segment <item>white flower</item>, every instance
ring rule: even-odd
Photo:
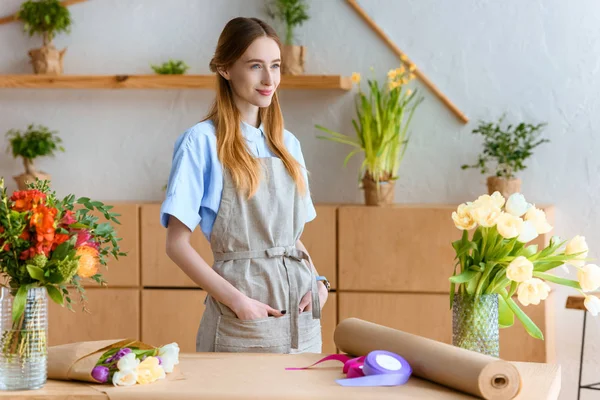
[[[524,221],[522,226],[522,230],[517,240],[522,243],[527,243],[534,239],[538,237],[538,233],[535,227],[531,221]]]
[[[472,206],[469,204],[461,204],[456,211],[452,213],[452,218],[454,222],[456,227],[461,230],[469,230],[474,228],[477,224],[473,218],[470,213]]]
[[[115,372],[112,379],[113,385],[118,386],[131,386],[135,384],[137,380],[137,374],[135,370],[121,370]]]
[[[521,283],[518,287],[518,299],[520,303],[524,306],[528,306],[530,304],[538,305],[541,300],[545,300],[548,296],[551,289],[549,285],[537,278],[533,278]]]
[[[532,205],[527,211],[524,217],[525,221],[531,221],[536,228],[538,234],[544,234],[550,232],[553,228],[547,221],[546,215],[544,211],[539,209]]]
[[[140,363],[139,359],[137,359],[135,354],[133,353],[128,353],[120,359],[117,363],[117,368],[121,371],[131,370],[135,370],[139,364]]]
[[[512,215],[508,213],[501,213],[496,222],[497,226],[498,233],[504,238],[509,239],[516,237],[521,233],[523,226],[523,220],[520,218]]]
[[[495,191],[491,196],[486,194],[484,195],[479,196],[477,200],[473,203],[479,206],[480,205],[491,205],[495,207],[500,208],[504,205],[505,201],[504,197],[497,191]]]
[[[598,297],[591,295],[586,295],[584,302],[584,304],[586,308],[593,316],[597,316],[600,311],[600,300]]]
[[[600,287],[600,267],[594,264],[588,264],[578,270],[577,274],[578,280],[582,290],[586,292],[595,291]]]
[[[179,355],[180,349],[177,343],[176,342],[164,346],[159,349],[158,355],[161,359],[162,362],[161,365],[164,368],[165,372],[169,373],[173,372],[174,365],[179,364]]]
[[[571,255],[581,253],[580,255],[576,256],[576,258],[567,262],[574,266],[578,267],[582,267],[585,263],[584,259],[588,256],[588,247],[586,242],[585,237],[577,235],[567,243],[565,250],[565,255]]]
[[[533,263],[524,256],[519,256],[510,263],[507,268],[506,274],[509,279],[516,282],[523,282],[532,279],[533,267],[534,269]]]
[[[513,193],[509,198],[507,202],[506,201],[505,211],[517,217],[523,216],[531,205],[527,203],[524,196],[519,193]]]
[[[475,222],[484,227],[492,227],[495,225],[498,218],[501,214],[500,208],[496,206],[491,202],[485,203],[474,203],[470,210],[470,214],[475,221]]]

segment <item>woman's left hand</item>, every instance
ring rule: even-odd
[[[299,312],[312,311],[312,292],[308,291],[302,298],[299,304]],[[320,303],[320,307],[322,311],[322,309],[328,298],[328,292],[326,286],[321,282],[317,283],[318,288],[318,292]]]

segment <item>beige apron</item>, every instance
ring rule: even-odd
[[[224,183],[220,206],[213,228],[210,241],[214,257],[213,269],[245,295],[279,310],[287,310],[283,317],[269,317],[248,321],[239,320],[230,308],[218,302],[211,296],[207,296],[205,303],[206,308],[197,331],[196,350],[200,352],[249,352],[280,353],[321,352],[321,316],[316,277],[308,261],[308,255],[294,246],[303,232],[306,216],[306,203],[298,192],[294,181],[279,158],[260,158],[263,174],[256,194],[250,200],[237,192],[229,172],[223,169]],[[299,301],[309,291],[312,295],[312,312],[299,313]]]

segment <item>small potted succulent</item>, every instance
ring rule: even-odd
[[[17,183],[19,190],[26,190],[28,182],[35,182],[37,177],[40,180],[50,180],[50,175],[36,169],[34,165],[34,159],[46,156],[54,156],[56,150],[64,152],[64,148],[61,145],[62,139],[56,135],[56,131],[51,131],[46,127],[42,125],[37,126],[30,124],[25,132],[14,129],[9,130],[6,135],[9,140],[9,145],[6,152],[11,152],[14,158],[22,157],[26,173],[13,177]]]
[[[185,74],[189,67],[184,61],[180,60],[170,60],[164,63],[160,66],[152,65],[151,66],[155,73],[159,74],[168,75],[178,75]]]
[[[308,10],[308,5],[306,0],[269,0],[267,7],[267,14],[273,19],[278,19],[285,25],[285,32],[282,53],[282,65],[281,73],[288,75],[300,75],[304,73],[306,46],[295,45],[294,29],[302,24],[309,19]]]
[[[462,165],[461,169],[478,168],[483,175],[489,172],[488,163],[495,162],[496,166],[493,175],[487,177],[488,194],[492,194],[497,191],[506,198],[510,197],[512,194],[521,192],[521,179],[517,178],[516,173],[527,168],[524,162],[533,154],[533,149],[550,140],[538,138],[542,129],[547,124],[543,123],[535,125],[522,122],[515,126],[510,124],[505,129],[501,126],[505,118],[504,114],[497,123],[481,121],[478,127],[471,132],[474,134],[478,134],[484,137],[483,152],[479,156],[477,163],[472,165]]]
[[[42,35],[43,41],[43,47],[36,49],[29,50],[29,54],[35,74],[61,75],[63,71],[63,58],[67,48],[60,50],[56,49],[52,42],[56,34],[63,32],[70,33],[72,22],[69,10],[57,0],[30,0],[23,3],[17,14],[17,18],[23,22],[25,31],[30,37],[36,34]]]

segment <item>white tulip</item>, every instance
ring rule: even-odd
[[[519,256],[510,263],[507,268],[506,274],[509,279],[516,282],[523,282],[528,280],[532,278],[533,270],[534,267],[532,262],[523,256]]]
[[[478,206],[485,205],[500,208],[504,205],[505,201],[504,197],[499,193],[501,192],[495,191],[491,196],[487,194],[482,195],[478,197],[479,198],[472,203]]]
[[[456,211],[452,213],[452,218],[454,222],[456,227],[461,230],[469,230],[475,228],[477,224],[471,215],[470,210],[472,209],[472,205],[468,204],[461,204]]]
[[[517,217],[523,216],[531,205],[527,203],[524,196],[519,193],[513,193],[509,198],[507,202],[506,201],[505,211]]]
[[[537,278],[533,278],[519,284],[517,292],[519,301],[523,306],[527,306],[530,304],[538,305],[541,300],[545,300],[548,296],[551,289],[549,285]]]
[[[121,370],[114,373],[112,381],[114,386],[131,386],[136,384],[137,378],[137,372],[134,370]]]
[[[139,364],[140,363],[139,359],[137,359],[135,354],[133,353],[128,353],[120,359],[117,363],[117,368],[121,371],[131,370],[135,370]]]
[[[598,297],[591,295],[587,295],[584,300],[584,304],[586,308],[593,316],[597,316],[600,311],[600,300]]]
[[[174,366],[175,365],[179,364],[179,355],[180,349],[177,343],[175,342],[164,346],[159,349],[158,356],[160,357],[162,362],[161,365],[164,368],[165,372],[169,373],[173,372]]]
[[[584,261],[588,254],[589,249],[586,242],[585,237],[577,235],[568,242],[565,249],[565,255],[571,255],[581,253],[574,259],[567,262],[574,266],[578,267],[582,267],[586,262]]]
[[[522,230],[517,240],[522,243],[527,243],[534,239],[538,237],[538,233],[535,227],[531,221],[524,221],[522,226]]]
[[[595,291],[600,287],[600,267],[594,264],[588,264],[578,270],[577,274],[578,280],[582,290],[586,292]]]
[[[496,223],[498,218],[501,214],[500,208],[495,206],[493,203],[489,202],[490,203],[478,203],[480,204],[473,203],[473,206],[470,210],[470,214],[477,224],[481,225],[483,227],[493,227]]]
[[[496,221],[498,233],[504,238],[509,239],[519,236],[522,230],[523,226],[523,222],[521,218],[512,215],[508,213],[501,213]]]
[[[550,232],[553,228],[548,222],[544,211],[539,209],[532,205],[527,211],[524,217],[525,221],[531,221],[536,228],[538,234],[544,234]]]

